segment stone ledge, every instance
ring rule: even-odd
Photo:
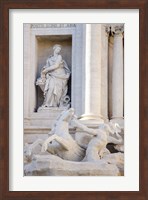
[[[49,127],[45,126],[41,127],[42,126],[25,126],[24,129],[24,134],[48,134],[48,132],[52,129],[48,126]],[[75,131],[76,129],[71,127],[69,129],[70,133],[76,132]]]
[[[89,162],[80,162],[66,161],[56,156],[52,155],[35,155],[33,161],[25,166],[25,176],[121,176],[121,175],[118,168],[117,168],[115,164],[107,164],[107,162],[100,161],[95,163]]]

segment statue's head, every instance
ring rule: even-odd
[[[62,46],[58,44],[54,45],[53,48],[54,52],[59,53],[60,53]]]

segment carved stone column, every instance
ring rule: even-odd
[[[109,49],[108,48],[108,42],[110,30],[110,25],[109,25],[105,24],[107,25],[102,25],[102,39],[101,56],[101,113],[104,120],[104,121],[108,121],[108,90],[108,63],[109,61],[108,56],[109,58],[108,53]]]
[[[116,121],[118,122],[122,121],[123,117],[123,26],[119,25],[114,25],[116,26],[112,26],[112,33],[114,36],[113,56],[112,77],[112,115],[111,119]]]
[[[108,44],[109,50],[109,56],[108,71],[108,102],[109,100],[108,105],[108,111],[109,119],[111,119],[112,115],[112,70],[113,66],[112,68],[113,64],[113,46],[114,38],[115,37],[111,36],[109,38],[109,46]]]
[[[96,120],[99,122],[104,122],[101,118],[101,25],[97,24],[86,24],[86,40],[85,63],[85,72],[84,77],[85,75],[85,92],[84,113],[81,117],[81,119],[92,120]]]
[[[24,125],[29,126],[30,124],[30,119],[29,121],[30,113],[30,89],[29,91],[30,85],[30,69],[33,69],[29,67],[31,66],[31,45],[31,43],[30,45],[31,37],[31,27],[30,29],[31,25],[29,24],[25,24],[24,27],[24,83],[23,81],[24,85]]]

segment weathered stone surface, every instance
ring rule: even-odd
[[[121,175],[124,175],[124,153],[122,153],[118,152],[120,153],[116,153],[105,155],[103,158],[103,160],[107,161],[107,163],[115,164],[118,168],[120,172]]]
[[[124,152],[124,144],[120,144],[122,145],[115,145],[114,147],[117,151]]]
[[[88,162],[78,162],[66,161],[56,156],[52,155],[37,155],[36,157],[35,155],[33,161],[25,166],[24,174],[28,176],[116,176],[121,175],[118,168],[113,164],[109,164],[103,161],[100,161],[96,163]]]

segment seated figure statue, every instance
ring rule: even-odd
[[[61,47],[62,46],[57,44],[53,46],[54,54],[54,55],[49,56],[49,57],[46,62],[46,64],[42,69],[40,78],[37,79],[36,85],[39,85],[44,95],[44,101],[42,106],[45,107],[67,107],[70,100],[69,96],[67,94],[68,86],[67,88],[67,83],[70,76],[70,71],[66,62],[63,60],[61,54],[60,56]]]
[[[89,128],[85,125],[81,123],[80,122],[80,121],[75,118],[73,118],[73,122],[77,128],[84,131],[84,132],[94,136],[90,139],[86,149],[86,154],[84,159],[82,160],[85,161],[90,161],[92,162],[97,161],[101,159],[106,155],[110,154],[110,152],[107,148],[107,144],[110,143],[117,144],[119,145],[123,143],[123,139],[122,138],[119,134],[121,131],[121,130],[120,126],[116,123],[106,123],[102,124],[96,129]]]

